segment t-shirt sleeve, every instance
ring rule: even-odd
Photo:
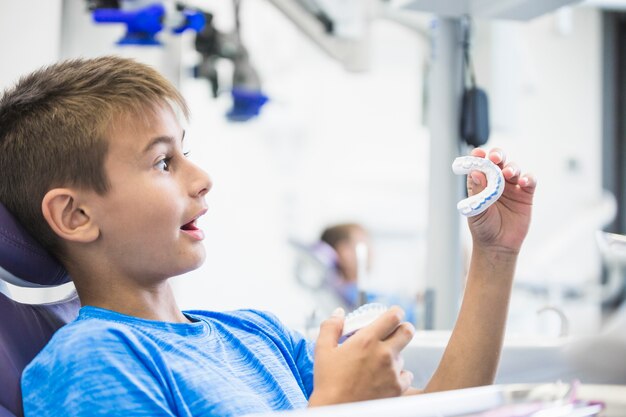
[[[137,336],[121,330],[93,326],[78,337],[60,337],[53,341],[55,346],[48,346],[25,370],[22,377],[22,390],[25,416],[49,417],[56,416],[97,416],[101,415],[114,416],[174,416],[171,399],[166,398],[167,392],[161,385],[164,381],[160,376],[158,357],[154,356],[145,342],[137,340]]]
[[[314,362],[314,350],[315,344],[307,339],[300,333],[288,328],[273,314],[265,311],[251,310],[251,312],[259,316],[272,325],[291,348],[291,352],[306,392],[307,398],[310,397],[313,390]]]
[[[313,390],[314,364],[314,343],[305,338],[301,333],[291,330],[289,330],[290,335],[294,349],[295,358],[302,377],[303,382],[305,386],[307,394],[307,398],[310,397]]]

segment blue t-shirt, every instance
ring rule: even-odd
[[[141,319],[98,308],[86,306],[82,308],[77,319],[59,330],[48,344],[25,370],[22,377],[22,388],[25,416],[52,416],[237,416],[250,413],[306,407],[313,388],[313,345],[298,334],[287,329],[272,315],[254,310],[244,310],[226,313],[199,311],[184,312],[194,323],[168,323]]]

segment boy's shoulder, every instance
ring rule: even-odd
[[[87,357],[108,348],[114,348],[119,345],[120,340],[134,337],[132,329],[122,323],[114,321],[92,318],[84,319],[79,316],[78,318],[62,327],[56,332],[48,343],[36,357],[31,364],[38,362],[43,363],[50,361],[59,362],[74,362],[82,356]]]
[[[279,319],[274,314],[267,311],[255,309],[236,309],[238,310],[221,311],[199,310],[185,310],[184,313],[192,315],[202,316],[210,319],[224,321],[248,321],[271,322],[280,323]]]
[[[282,324],[278,318],[269,312],[251,309],[222,312],[200,310],[184,311],[188,316],[200,323],[182,326],[183,331],[175,325],[138,319],[95,308],[83,307],[77,319],[58,330],[50,341],[25,370],[25,373],[36,368],[45,369],[54,364],[54,368],[69,370],[64,364],[69,367],[78,366],[83,362],[89,362],[101,360],[110,360],[113,356],[123,358],[131,352],[136,355],[149,356],[150,352],[158,352],[160,340],[170,340],[174,332],[182,336],[210,334],[211,330],[233,332],[241,336],[247,334],[251,336],[262,333],[273,338],[291,342],[292,332]]]
[[[76,363],[80,356],[91,359],[93,354],[100,354],[104,351],[111,353],[121,349],[124,350],[133,345],[144,346],[154,341],[152,331],[166,334],[171,330],[170,326],[145,326],[151,321],[139,319],[133,320],[128,316],[123,317],[119,314],[89,307],[83,307],[78,318],[59,329],[33,362],[42,362],[53,361],[57,363],[66,361]],[[259,330],[283,338],[291,333],[276,316],[269,312],[252,309],[244,309],[222,312],[199,310],[184,311],[187,315],[196,320],[209,323],[211,327],[220,326],[230,329],[238,329],[246,332],[255,333]],[[194,329],[199,333],[199,329]]]
[[[54,378],[58,380],[63,380],[69,375],[80,375],[85,365],[96,366],[107,358],[121,356],[127,344],[120,341],[131,336],[128,328],[119,323],[95,319],[82,320],[80,317],[65,325],[56,332],[48,343],[26,367],[22,375],[22,389],[30,392],[30,385],[47,378]]]
[[[266,311],[254,309],[241,309],[221,312],[216,311],[196,310],[184,311],[189,315],[199,318],[203,318],[215,324],[219,323],[230,328],[237,328],[243,330],[252,330],[253,328],[268,331],[282,333],[291,333],[274,314]]]

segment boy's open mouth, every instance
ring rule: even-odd
[[[204,232],[196,225],[197,218],[185,224],[180,227],[181,232],[190,237],[194,240],[199,241],[204,239]]]
[[[196,225],[196,218],[188,223],[181,226],[181,229],[184,230],[190,231],[195,230],[199,230],[197,226]]]
[[[193,219],[184,224],[180,227],[180,231],[185,235],[193,239],[193,240],[200,241],[204,239],[204,232],[197,226],[197,222],[198,218],[205,214],[207,210],[206,208],[203,208]]]

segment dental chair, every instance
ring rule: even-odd
[[[23,413],[20,384],[20,380],[23,369],[32,360],[51,338],[54,332],[77,316],[81,304],[75,292],[60,301],[42,304],[24,304],[11,299],[5,282],[22,287],[47,287],[56,286],[69,282],[70,278],[64,268],[37,243],[14,218],[0,202],[0,417],[21,417]],[[42,380],[41,384],[62,383],[62,381],[50,381]]]

